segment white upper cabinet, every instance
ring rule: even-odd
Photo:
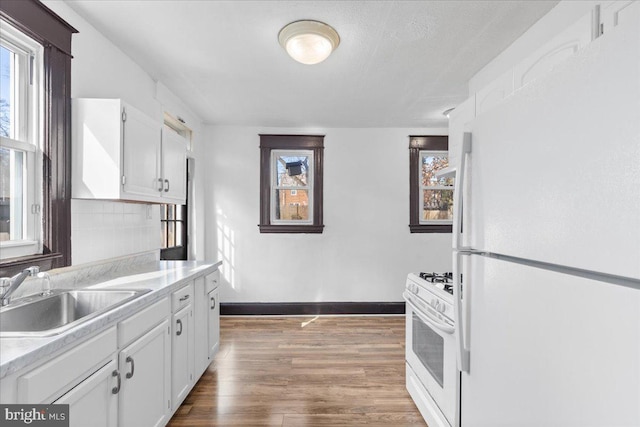
[[[122,158],[123,165],[122,180],[122,192],[127,197],[132,197],[136,200],[148,200],[148,198],[156,198],[162,186],[160,162],[161,154],[161,127],[157,122],[130,106],[123,105],[122,140],[123,153]]]
[[[475,93],[475,116],[480,116],[486,112],[491,110],[500,104],[515,92],[534,80],[548,73],[565,60],[590,43],[598,35],[598,9],[594,9],[580,18],[573,24],[547,42],[542,45],[521,61],[490,83]],[[607,5],[602,13],[605,20],[613,21],[616,13],[616,23],[618,20],[617,16],[626,12],[629,1],[614,1]],[[449,143],[451,148],[452,141],[450,136]],[[464,113],[465,120],[469,115]],[[460,105],[455,111],[460,109]]]
[[[186,152],[187,146],[185,138],[164,126],[162,134],[162,154],[161,158],[162,168],[162,198],[167,199],[164,203],[184,204],[186,199]]]
[[[73,116],[72,127],[72,198],[101,199],[183,204],[186,199],[186,142],[179,135],[163,136],[163,125],[161,121],[153,119],[119,99],[74,99],[72,111]]]
[[[547,73],[564,60],[578,51],[591,42],[593,35],[593,18],[592,13],[586,14],[575,23],[546,43],[517,65],[514,69],[514,90],[517,90],[538,77]]]
[[[626,22],[632,22],[633,13],[637,13],[637,9],[640,8],[640,4],[638,1],[630,0],[617,0],[604,2],[603,3],[600,10],[601,20],[601,26],[600,30],[603,35],[611,31],[617,26]]]
[[[513,74],[513,70],[510,70],[477,92],[475,96],[475,111],[472,116],[466,115],[467,119],[475,117],[476,114],[479,115],[486,111],[492,109],[513,93],[514,87]]]

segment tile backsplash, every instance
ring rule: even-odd
[[[72,223],[72,264],[75,265],[159,249],[161,244],[160,211],[159,205],[117,202],[112,201],[71,199]]]

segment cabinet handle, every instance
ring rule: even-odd
[[[167,179],[164,180],[164,181],[166,184],[166,189],[165,187],[164,192],[169,192],[170,188],[170,181]]]
[[[187,301],[185,300],[189,299],[190,295],[188,294],[184,296],[179,299],[180,302]]]
[[[177,321],[177,323],[180,327],[180,330],[176,332],[176,335],[179,336],[182,334],[183,327],[182,326],[182,322],[179,318]]]
[[[131,356],[129,356],[125,359],[126,363],[131,363],[131,371],[126,374],[126,378],[129,379],[133,377],[135,369],[134,360]]]
[[[212,304],[210,308],[213,310],[214,309],[215,309],[216,304],[215,297],[211,297],[211,300]]]
[[[112,377],[117,377],[117,386],[112,388],[112,394],[118,394],[120,390],[121,384],[121,377],[119,371],[115,370],[112,373]]]
[[[160,192],[164,191],[163,190],[163,180],[160,178],[158,178],[158,181],[160,185],[158,189],[156,189]]]

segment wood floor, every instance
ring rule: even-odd
[[[214,362],[196,385],[168,426],[333,426],[426,426],[405,388],[404,339],[404,316],[390,317],[335,317],[303,318],[221,317],[221,348]]]

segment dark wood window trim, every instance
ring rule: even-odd
[[[409,146],[410,154],[410,220],[409,227],[411,233],[452,233],[452,225],[448,224],[443,225],[437,224],[420,224],[419,187],[419,167],[420,151],[431,150],[448,150],[448,136],[410,136],[410,142]]]
[[[38,265],[44,270],[71,265],[71,146],[70,142],[71,108],[71,34],[79,32],[37,0],[2,0],[0,4],[0,17],[30,36],[44,46],[44,115],[43,204],[42,208],[43,222],[43,254],[4,260],[0,262],[0,276],[8,276],[28,266]]]
[[[323,167],[324,135],[276,135],[260,134],[260,220],[259,227],[260,233],[322,233],[324,228],[323,221]],[[310,150],[314,152],[313,201],[313,224],[289,224],[285,225],[271,224],[270,206],[271,202],[271,153],[273,149],[294,150]]]

